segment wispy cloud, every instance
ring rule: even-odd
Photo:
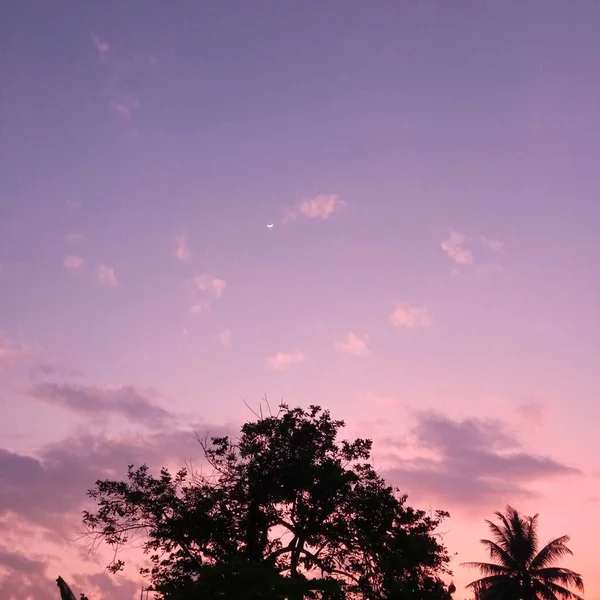
[[[226,282],[221,278],[205,274],[203,275],[199,275],[194,278],[194,283],[198,291],[209,294],[218,298],[222,297],[226,287]]]
[[[174,242],[175,244],[175,256],[179,261],[185,262],[189,260],[191,255],[188,245],[187,235],[183,233],[175,236]]]
[[[101,264],[96,269],[96,279],[101,283],[110,286],[114,287],[118,285],[118,281],[117,281],[113,267],[107,265]]]
[[[65,237],[66,241],[69,243],[78,243],[84,240],[85,238],[84,234],[78,233],[68,233]]]
[[[478,419],[453,420],[440,414],[430,412],[417,414],[417,425],[414,431],[414,444],[398,443],[387,448],[396,453],[396,465],[385,473],[386,479],[393,484],[398,483],[410,492],[428,494],[457,505],[500,505],[509,498],[527,497],[535,495],[528,486],[532,481],[559,476],[578,474],[578,470],[544,456],[536,456],[522,451],[520,442],[506,429],[504,424],[498,421]],[[419,448],[435,455],[415,458],[401,458],[402,451],[409,450],[414,456],[414,450]]]
[[[190,306],[190,313],[195,314],[200,314],[211,307],[213,301],[222,297],[225,292],[227,285],[224,279],[215,276],[211,274],[201,274],[196,276],[192,280],[192,302]]]
[[[540,425],[542,422],[545,408],[543,403],[539,400],[534,398],[530,398],[522,403],[517,408],[517,412],[521,418],[531,424]]]
[[[267,357],[265,362],[266,366],[269,370],[283,371],[287,370],[294,365],[303,362],[305,356],[297,350],[289,353],[283,352],[279,352],[271,356]]]
[[[453,268],[450,272],[451,276],[467,280],[486,280],[493,276],[494,276],[507,272],[503,265],[496,263],[485,263],[483,264],[479,264],[471,265],[467,271],[463,271],[458,268]]]
[[[92,33],[91,37],[95,47],[101,59],[110,52],[110,48],[109,43],[100,39],[96,34]]]
[[[83,373],[76,369],[67,365],[42,359],[35,362],[29,369],[30,378],[34,381],[44,378],[45,379],[49,377],[74,378],[82,377]]]
[[[474,263],[474,257],[472,251],[466,247],[466,236],[463,234],[456,231],[452,230],[448,236],[442,241],[441,246],[442,250],[446,253],[451,260],[460,265],[470,265]]]
[[[319,194],[311,198],[303,201],[297,206],[289,208],[284,218],[284,222],[292,221],[300,217],[312,219],[327,219],[342,208],[347,204],[337,195],[333,194]]]
[[[46,575],[47,561],[41,557],[35,556],[30,552],[26,554],[4,546],[0,546],[0,570],[5,572],[0,581],[0,596],[7,599],[22,598],[40,599],[48,596],[48,590],[56,586],[55,582]]]
[[[62,264],[64,269],[71,270],[80,270],[84,263],[84,259],[76,255],[67,255],[63,260]]]
[[[354,356],[363,356],[369,353],[369,350],[367,346],[366,339],[360,337],[352,332],[348,332],[344,341],[339,341],[335,343],[335,347],[338,352]]]
[[[395,326],[411,328],[427,328],[433,326],[433,319],[425,306],[412,306],[409,304],[403,303],[397,305],[395,309],[390,316],[390,322]]]
[[[20,454],[0,447],[0,523],[8,514],[14,522],[15,515],[23,522],[44,527],[55,533],[57,538],[66,533],[72,534],[72,518],[78,514],[86,502],[85,490],[93,486],[95,480],[121,474],[128,464],[140,465],[145,462],[152,468],[159,468],[169,461],[198,456],[199,450],[193,430],[203,433],[208,432],[212,435],[232,435],[232,428],[195,422],[187,432],[167,427],[160,431],[130,438],[86,434],[69,438],[43,447],[33,456]],[[38,598],[47,597],[47,591]]]
[[[76,200],[66,200],[64,204],[66,209],[74,212],[80,210],[82,207],[82,203]]]
[[[34,353],[34,349],[30,346],[17,344],[0,329],[0,370],[5,370],[14,366],[22,360],[31,357]]]
[[[132,120],[133,112],[140,108],[139,101],[136,99],[131,99],[127,101],[117,102],[110,102],[110,108],[121,117],[124,121],[129,122]]]
[[[483,245],[493,251],[498,252],[504,252],[505,248],[505,241],[489,238],[483,235],[479,235],[476,239]]]
[[[217,340],[221,345],[226,346],[230,345],[232,339],[232,335],[230,330],[229,329],[225,329],[223,330],[217,334]]]
[[[456,265],[451,271],[451,275],[467,278],[475,277],[480,279],[484,279],[491,275],[504,271],[504,267],[496,262],[481,262],[475,260],[475,256],[470,246],[479,244],[480,250],[492,251],[497,254],[504,253],[505,246],[505,242],[498,239],[490,238],[484,235],[476,235],[467,237],[465,234],[452,230],[449,234],[441,243],[441,247],[446,254]]]
[[[135,422],[139,422],[149,426],[156,427],[165,425],[172,417],[171,413],[151,402],[143,392],[130,385],[122,386],[100,386],[45,382],[36,384],[30,387],[29,395],[39,401],[86,416],[94,417],[101,416],[108,416],[116,414],[124,416]]]

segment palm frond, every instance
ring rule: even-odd
[[[577,594],[560,585],[548,582],[544,585],[549,588],[555,595],[564,600],[583,600],[583,598]]]
[[[473,582],[466,587],[472,589],[475,594],[475,598],[479,600],[514,600],[519,597],[519,580],[512,577],[504,575],[498,576],[488,576]]]
[[[537,531],[539,514],[535,514],[534,516],[529,519],[527,533],[527,537],[531,540],[532,550],[532,556],[535,556],[537,552],[539,540]]]
[[[534,597],[543,600],[559,600],[553,591],[543,583],[539,581],[532,581],[533,587]]]
[[[489,528],[492,533],[492,536],[495,542],[501,547],[506,550],[508,550],[510,544],[510,540],[506,533],[496,524],[489,520],[485,521]]]
[[[489,587],[507,582],[508,580],[505,575],[492,575],[481,578],[470,583],[465,586],[468,589],[473,589],[477,590],[489,588]]]
[[[566,555],[572,555],[572,551],[565,545],[570,541],[570,536],[565,535],[551,541],[542,548],[538,554],[533,559],[530,565],[530,569],[534,570],[548,566],[557,559],[561,558]]]
[[[483,539],[479,541],[487,548],[491,558],[496,560],[503,566],[508,567],[517,568],[520,566],[510,553],[503,549],[499,545],[489,540]]]
[[[510,521],[510,517],[514,511],[511,506],[507,506],[506,510],[507,514],[504,514],[499,511],[495,512],[496,517],[500,520],[503,526],[500,530],[507,541],[507,545],[510,546],[510,545],[514,539],[514,533]]]
[[[460,565],[467,568],[472,568],[480,570],[484,575],[504,575],[508,576],[512,573],[512,569],[508,567],[491,563],[475,562],[465,562]]]
[[[535,577],[541,579],[544,583],[549,582],[553,583],[558,582],[565,585],[576,587],[579,591],[584,592],[584,587],[581,575],[569,569],[557,567],[549,567],[536,570]]]

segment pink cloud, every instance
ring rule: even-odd
[[[476,237],[479,242],[491,250],[498,252],[504,252],[505,242],[500,240],[494,239],[489,238],[483,235]]]
[[[66,235],[66,241],[70,243],[77,243],[83,241],[85,237],[83,234],[79,233],[70,233]]]
[[[191,255],[188,245],[187,238],[186,234],[183,233],[175,236],[175,255],[178,260],[185,262],[189,260]]]
[[[410,328],[427,328],[433,326],[433,320],[428,310],[425,306],[412,306],[405,303],[397,305],[397,306],[390,316],[390,322],[395,326],[400,326]]]
[[[92,33],[91,37],[95,47],[101,59],[110,52],[110,48],[108,42],[100,40],[96,34]]]
[[[582,474],[578,469],[557,461],[550,457],[530,454],[523,451],[522,445],[501,421],[476,418],[457,420],[432,412],[417,413],[417,424],[413,432],[412,442],[400,441],[386,443],[389,458],[396,463],[382,474],[392,484],[400,484],[410,493],[416,495],[426,494],[455,506],[469,507],[480,506],[485,507],[496,506],[509,498],[529,498],[537,494],[529,487],[533,481]],[[419,451],[420,456],[415,456],[415,450]]]
[[[288,369],[294,365],[303,362],[304,358],[303,354],[299,351],[295,351],[290,353],[280,352],[266,358],[266,365],[269,370],[283,371]]]
[[[34,349],[29,346],[15,344],[5,333],[0,330],[0,370],[5,370],[12,367],[23,359],[26,359],[34,353]]]
[[[115,414],[127,417],[131,420],[153,427],[157,427],[169,422],[172,416],[168,411],[154,403],[150,397],[154,395],[152,390],[144,391],[130,385],[113,386],[107,385],[87,385],[67,383],[59,383],[41,382],[29,387],[29,396],[43,403],[86,416],[100,417]]]
[[[208,274],[202,274],[194,277],[192,281],[192,302],[190,308],[190,313],[195,314],[199,314],[210,308],[213,300],[223,297],[226,287],[226,283],[224,279]]]
[[[327,219],[336,212],[345,206],[345,202],[337,195],[333,194],[318,194],[312,198],[303,201],[296,207],[289,209],[284,219],[284,222],[296,219],[301,216],[311,219]]]
[[[469,265],[474,263],[474,257],[472,251],[465,247],[466,237],[464,234],[455,231],[451,231],[448,237],[441,242],[441,247],[451,260],[458,264],[465,265]]]
[[[225,329],[220,332],[219,332],[217,336],[217,340],[221,345],[226,346],[230,345],[232,337],[231,331],[229,329]]]
[[[343,353],[354,356],[363,356],[369,353],[366,341],[365,339],[358,336],[352,332],[349,332],[344,341],[334,343],[337,351]]]
[[[64,269],[71,270],[76,270],[80,269],[83,265],[84,261],[81,257],[74,255],[67,255],[63,260],[62,264]]]
[[[127,121],[131,121],[131,109],[127,106],[120,104],[115,103],[111,103],[111,108],[122,118]]]
[[[194,283],[198,291],[210,294],[218,298],[222,297],[226,287],[226,283],[223,279],[209,275],[199,275],[194,278]]]
[[[115,273],[113,268],[107,265],[102,264],[97,267],[96,272],[96,279],[103,284],[114,287],[118,285],[118,282],[116,278]]]
[[[539,400],[534,398],[530,398],[517,407],[517,411],[520,417],[531,424],[541,425],[544,414],[544,404]]]

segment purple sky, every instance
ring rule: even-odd
[[[99,563],[82,560],[80,545],[65,543],[91,484],[104,468],[122,475],[129,459],[179,463],[198,451],[187,432],[193,426],[215,430],[253,418],[241,399],[255,406],[266,392],[274,405],[281,396],[292,405],[321,404],[346,421],[349,434],[373,436],[378,465],[420,505],[450,509],[447,543],[456,553],[457,599],[473,574],[458,567],[458,561],[483,559],[478,541],[486,532],[483,520],[509,501],[525,512],[541,512],[543,537],[571,533],[576,556],[566,564],[583,573],[589,600],[600,600],[600,580],[596,572],[599,492],[598,391],[600,387],[600,201],[600,5],[597,0],[459,1],[145,1],[61,2],[7,0],[0,5],[0,540],[0,596],[5,597],[28,576],[33,600],[41,600],[58,574],[87,589],[90,597],[130,600],[135,587],[112,588]]]

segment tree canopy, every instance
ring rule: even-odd
[[[244,424],[238,440],[218,436],[201,444],[210,472],[204,475],[183,469],[173,474],[163,468],[155,478],[146,466],[129,466],[126,481],[99,480],[88,494],[97,503],[97,511],[85,511],[82,519],[90,534],[118,549],[140,533],[144,533],[144,550],[149,556],[151,567],[142,571],[162,598],[175,600],[191,598],[257,600],[343,599],[370,600],[418,599],[447,600],[451,597],[441,578],[448,570],[449,555],[435,531],[447,512],[428,513],[408,506],[407,496],[385,483],[370,464],[372,441],[365,439],[337,440],[343,421],[332,420],[329,411],[311,405],[308,410],[281,405],[279,413]],[[108,569],[117,572],[126,564],[116,556]]]
[[[554,539],[539,550],[537,529],[538,525],[538,515],[527,517],[508,505],[505,513],[495,512],[500,524],[486,520],[492,534],[493,540],[482,539],[481,543],[486,547],[494,563],[469,562],[463,564],[480,570],[484,577],[470,583],[468,587],[474,590],[479,600],[582,600],[580,596],[568,589],[570,585],[583,592],[584,588],[581,576],[571,570],[553,565],[557,560],[573,552],[565,545],[570,541],[567,535]]]

